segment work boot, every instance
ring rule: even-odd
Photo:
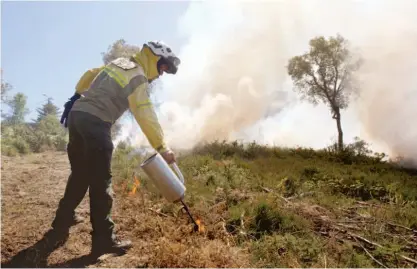
[[[71,227],[80,223],[84,221],[85,219],[85,218],[75,214],[69,219],[56,216],[51,225],[53,229],[58,230],[63,230],[68,229],[69,231],[70,227]]]
[[[114,236],[110,239],[97,239],[93,238],[93,241],[91,253],[93,256],[98,257],[104,254],[108,254],[112,253],[113,254],[122,255],[126,253],[128,249],[129,249],[133,246],[131,241],[129,240],[119,240]]]
[[[48,248],[57,248],[65,244],[65,243],[68,239],[69,235],[69,230],[67,229],[54,229],[52,228],[45,233],[42,239],[43,243],[44,241],[44,246]]]

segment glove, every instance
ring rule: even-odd
[[[162,156],[168,164],[172,164],[172,163],[176,162],[176,158],[174,152],[168,149],[168,150],[165,151],[161,153]]]
[[[76,100],[78,100],[81,96],[80,94],[76,93],[65,103],[64,107],[65,107],[64,113],[63,111],[60,122],[62,125],[63,123],[66,128],[67,126],[67,121],[68,115],[72,107]]]

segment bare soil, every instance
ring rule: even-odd
[[[84,222],[72,227],[69,238],[64,245],[56,249],[51,253],[40,253],[37,249],[37,243],[49,229],[59,201],[63,194],[69,172],[69,164],[65,153],[48,152],[20,157],[10,157],[2,156],[1,177],[2,210],[1,219],[1,251],[2,267],[164,267],[243,267],[249,264],[247,253],[242,249],[229,247],[227,236],[222,233],[221,228],[218,233],[212,231],[209,237],[206,232],[198,233],[192,233],[192,225],[185,215],[181,214],[177,217],[161,214],[152,210],[159,208],[147,198],[148,194],[140,192],[130,196],[124,187],[114,185],[115,197],[112,217],[116,224],[116,232],[120,237],[132,240],[134,247],[122,256],[102,257],[98,260],[90,260],[89,255],[91,244],[88,193],[77,209],[77,213],[85,218]]]

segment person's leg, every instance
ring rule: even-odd
[[[93,229],[92,236],[92,250],[93,254],[99,254],[119,252],[122,253],[132,246],[130,241],[119,242],[115,237],[114,232],[114,223],[111,217],[111,211],[113,203],[112,177],[111,170],[111,164],[113,149],[113,144],[111,138],[111,124],[106,123],[97,118],[86,114],[86,125],[81,128],[81,133],[87,145],[85,154],[88,160],[89,180],[90,210],[90,217]]]
[[[111,211],[113,203],[113,197],[111,181],[112,177],[110,168],[112,153],[112,148],[105,148],[97,149],[97,148],[90,151],[91,163],[90,161],[91,180],[89,192],[90,198],[90,202],[91,220],[94,234],[102,236],[110,239],[114,229],[114,223],[111,218]]]
[[[85,145],[82,138],[77,129],[77,121],[83,120],[75,113],[71,113],[68,119],[69,141],[67,148],[68,156],[71,168],[71,173],[69,176],[63,198],[60,200],[56,215],[52,225],[53,228],[59,230],[68,229],[73,225],[81,221],[81,218],[75,215],[75,210],[84,197],[87,191],[89,182],[84,151]]]

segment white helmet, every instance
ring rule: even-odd
[[[147,47],[154,53],[154,54],[161,57],[161,58],[158,62],[158,68],[159,70],[159,65],[164,63],[168,65],[169,69],[165,72],[172,74],[176,74],[178,67],[181,62],[179,58],[175,55],[171,48],[168,45],[161,41],[150,41],[143,45]]]

